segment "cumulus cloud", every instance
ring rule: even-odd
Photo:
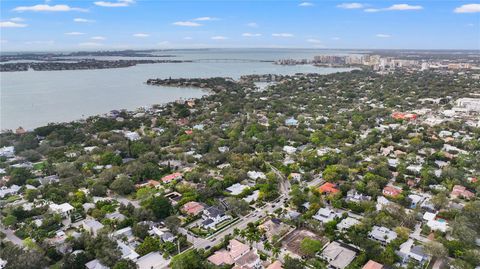
[[[418,5],[400,4],[395,4],[391,6],[386,8],[368,8],[363,10],[366,12],[371,12],[390,11],[398,11],[417,10],[422,10],[423,8],[422,6]]]
[[[389,38],[392,36],[388,34],[384,34],[380,33],[381,34],[376,34],[376,37],[381,38]]]
[[[21,12],[27,11],[40,12],[59,12],[78,11],[83,11],[81,12],[89,11],[86,9],[74,7],[70,7],[69,5],[58,4],[60,5],[37,4],[39,5],[29,6],[20,6],[13,9],[14,11]]]
[[[357,9],[364,8],[365,6],[364,4],[358,3],[344,3],[337,5],[338,8],[347,9]]]
[[[102,36],[94,36],[90,38],[93,40],[100,40],[98,41],[102,40],[106,40],[106,38]]]
[[[91,23],[96,21],[88,19],[82,18],[74,18],[73,20],[74,22],[83,23]]]
[[[188,21],[176,21],[178,22],[174,22],[173,25],[179,26],[190,27],[195,27],[202,26],[202,24],[196,22]]]
[[[102,1],[98,1],[94,2],[95,5],[103,7],[127,7],[136,2],[133,0],[118,0],[114,2]]]
[[[293,34],[289,33],[273,33],[272,36],[275,37],[282,37],[286,38],[293,37]]]
[[[76,36],[80,35],[84,35],[86,33],[80,32],[66,32],[65,35]]]
[[[249,27],[256,28],[258,27],[258,24],[255,22],[249,22],[251,23],[247,23],[248,28]]]
[[[457,13],[479,13],[480,11],[480,4],[465,4],[463,5],[458,7],[454,9],[454,12]]]
[[[11,18],[9,21],[17,22],[21,22],[25,21],[23,18],[19,17],[13,17],[15,18]]]
[[[0,28],[22,28],[28,26],[27,24],[19,23],[12,21],[0,21]]]
[[[245,37],[258,37],[262,35],[258,33],[251,33],[245,32],[247,33],[243,33],[242,36]]]
[[[214,36],[210,38],[213,40],[224,40],[229,39],[227,37],[223,36]]]
[[[388,10],[401,10],[399,11],[406,10],[419,10],[423,9],[423,7],[419,5],[400,4],[399,4],[395,4],[391,6],[385,9]]]
[[[299,4],[299,6],[304,7],[309,7],[314,6],[314,4],[310,2],[303,2]]]
[[[143,33],[137,33],[133,34],[133,37],[141,38],[145,38],[150,36],[149,34]]]

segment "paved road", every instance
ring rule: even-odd
[[[0,231],[6,235],[6,239],[11,242],[19,246],[23,247],[23,243],[22,239],[21,239],[15,235],[13,231],[9,229],[5,229],[4,227],[0,227]]]

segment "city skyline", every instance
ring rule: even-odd
[[[237,48],[296,48],[331,49],[480,49],[480,4],[469,1],[381,1],[359,2],[333,1],[230,1],[226,2],[214,1],[152,1],[130,0],[92,1],[2,1],[1,12],[1,51],[143,49]]]

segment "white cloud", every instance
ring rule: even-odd
[[[0,44],[3,44],[8,43],[8,40],[2,39],[0,39]]]
[[[310,43],[315,43],[316,44],[321,43],[321,40],[316,39],[312,38],[308,38],[310,39],[305,40]]]
[[[173,25],[179,26],[192,27],[196,27],[201,26],[203,25],[195,22],[189,21],[177,21],[179,22],[174,22]]]
[[[457,13],[476,13],[480,12],[480,4],[465,4],[461,6],[454,9],[454,12]]]
[[[19,17],[13,17],[15,18],[11,18],[10,21],[17,22],[21,22],[25,21],[23,18]]]
[[[193,38],[188,36],[183,38],[185,40],[192,40]]]
[[[399,4],[395,4],[391,6],[385,9],[388,10],[396,10],[400,11],[407,10],[419,10],[423,9],[423,7],[419,5],[400,4]]]
[[[364,8],[365,6],[364,4],[358,3],[344,3],[337,5],[338,8],[347,9],[357,9]]]
[[[400,4],[395,4],[391,6],[386,8],[368,8],[363,10],[366,12],[371,12],[390,11],[398,11],[417,10],[422,10],[423,8],[422,6],[418,5]]]
[[[83,35],[86,33],[78,32],[66,32],[65,35],[69,35],[74,36]]]
[[[314,6],[314,4],[310,2],[303,2],[299,4],[299,6],[304,7],[309,7]]]
[[[376,37],[381,38],[389,38],[392,36],[388,34],[383,34],[379,33],[381,34],[376,34]]]
[[[81,42],[83,43],[79,43],[78,46],[85,47],[96,47],[103,46],[103,44],[102,43],[92,42]]]
[[[337,41],[341,39],[340,37],[333,37],[330,39]]]
[[[272,36],[275,37],[282,37],[286,38],[293,37],[293,34],[289,33],[273,33]]]
[[[106,40],[106,38],[102,36],[94,36],[89,39],[96,40]]]
[[[118,0],[114,2],[102,1],[98,1],[94,2],[95,5],[103,7],[127,7],[136,2],[133,0]]]
[[[0,24],[0,28],[22,28],[28,26],[27,24],[18,23],[13,21],[1,21]]]
[[[247,23],[248,28],[249,27],[256,28],[259,26],[256,22],[249,22],[251,23]]]
[[[246,32],[248,33],[243,33],[242,36],[245,37],[258,37],[262,35],[263,34],[257,33],[250,33]]]
[[[223,36],[214,36],[210,38],[213,40],[224,40],[229,39],[227,37]]]
[[[218,20],[218,18],[210,17],[199,17],[192,20],[195,21],[213,21]]]
[[[135,37],[140,38],[145,38],[150,36],[149,34],[143,33],[137,33],[132,35]]]
[[[38,4],[40,5],[28,6],[20,6],[13,9],[15,11],[22,12],[26,11],[41,12],[59,12],[78,11],[82,11],[84,12],[89,10],[75,7],[71,7],[67,5],[56,5]]]
[[[96,21],[88,19],[82,18],[74,18],[73,20],[74,22],[83,23],[91,23]]]

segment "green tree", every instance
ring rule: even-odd
[[[170,216],[173,211],[173,208],[168,199],[163,196],[155,196],[150,199],[147,204],[147,208],[151,210],[156,218],[158,219],[162,219],[167,217]]]
[[[135,189],[133,182],[126,176],[124,175],[120,175],[114,180],[110,186],[110,188],[119,194],[124,195],[132,193]]]
[[[147,236],[141,244],[136,248],[136,252],[142,256],[147,254],[151,252],[159,250],[160,246],[160,242],[159,239],[149,236]]]
[[[170,265],[172,269],[204,269],[205,267],[203,264],[202,258],[196,249],[192,249],[182,253],[173,257]]]
[[[322,249],[323,245],[321,241],[313,239],[307,237],[303,239],[300,245],[300,248],[301,252],[307,256],[312,257],[318,252]]]

